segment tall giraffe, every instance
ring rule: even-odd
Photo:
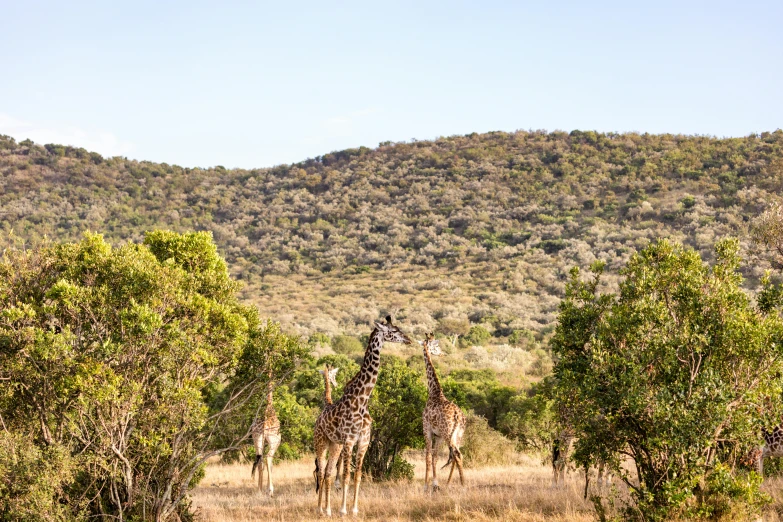
[[[274,490],[271,473],[272,469],[272,464],[274,455],[281,442],[280,427],[280,423],[275,411],[273,403],[274,382],[270,369],[267,391],[266,407],[263,420],[256,418],[251,427],[251,432],[256,454],[251,473],[251,478],[255,475],[256,468],[261,461],[261,466],[259,470],[258,485],[259,491],[263,491],[263,476],[265,467],[268,475],[268,492],[269,496],[273,496]],[[264,449],[265,443],[267,447],[266,460],[266,465],[262,460],[264,453]]]
[[[340,454],[343,453],[343,493],[340,514],[347,515],[347,484],[350,458],[354,445],[360,441],[355,465],[353,515],[358,514],[358,499],[364,453],[367,447],[361,448],[361,440],[368,423],[368,408],[370,396],[377,380],[380,366],[380,352],[384,342],[395,342],[411,344],[411,340],[392,322],[391,316],[387,316],[385,323],[378,322],[370,335],[360,371],[346,384],[340,400],[325,408],[316,421],[314,435],[316,474],[316,489],[319,495],[318,502],[319,511],[323,514],[322,499],[325,503],[325,514],[331,517],[331,489],[333,482],[331,475]],[[329,456],[324,470],[322,463],[328,451]]]
[[[432,490],[436,491],[438,487],[438,480],[436,475],[437,465],[437,456],[442,441],[446,439],[449,449],[449,458],[444,468],[451,463],[451,468],[447,482],[449,485],[456,464],[459,472],[460,482],[464,486],[462,459],[460,448],[466,423],[464,414],[458,406],[446,398],[440,384],[431,359],[431,355],[440,355],[441,351],[438,342],[431,333],[425,336],[425,340],[422,344],[428,382],[428,399],[422,415],[424,433],[426,448],[425,492],[427,492],[430,470],[432,471]]]

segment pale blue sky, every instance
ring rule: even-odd
[[[73,144],[103,153],[191,166],[261,167],[298,161],[335,150],[379,143],[495,130],[540,129],[660,132],[738,136],[783,127],[783,1],[706,2],[658,1],[637,7],[636,2],[277,2],[273,3],[203,2],[45,2],[0,0],[0,132],[22,139]]]

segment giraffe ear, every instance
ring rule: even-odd
[[[424,343],[423,341],[419,340],[417,340],[417,341],[419,345],[423,345]]]
[[[318,371],[322,376],[325,375],[325,371],[323,369],[319,369]]]
[[[339,370],[339,368],[334,368],[329,371],[329,374],[332,379],[334,379]]]
[[[383,322],[376,322],[375,324],[378,329],[385,332],[386,331],[388,330],[389,325]]]

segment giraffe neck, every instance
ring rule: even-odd
[[[429,397],[433,398],[438,397],[443,394],[435,369],[432,362],[428,347],[424,344],[423,348],[428,384]]]
[[[377,381],[380,365],[380,353],[383,342],[383,333],[377,328],[371,333],[365,353],[363,362],[359,371],[345,387],[341,401],[350,400],[357,398],[358,410],[364,412],[366,411],[371,393]]]
[[[329,371],[325,370],[324,374],[325,384],[325,401],[327,405],[332,405],[332,392],[331,385],[329,377]]]
[[[267,387],[267,395],[266,402],[265,417],[268,418],[276,416],[273,404],[273,394],[274,390],[273,381],[270,380]]]

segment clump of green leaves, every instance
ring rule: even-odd
[[[240,304],[236,296],[237,287],[208,232],[180,234],[160,230],[147,234],[143,244],[128,243],[115,249],[99,235],[88,234],[78,243],[50,244],[34,250],[7,252],[0,262],[0,369],[5,380],[0,395],[0,414],[9,431],[33,445],[25,454],[3,442],[0,470],[24,461],[26,469],[49,469],[54,480],[45,490],[30,477],[30,494],[16,495],[49,519],[103,516],[130,518],[188,516],[187,494],[203,475],[203,465],[209,457],[239,450],[247,439],[250,423],[258,413],[257,398],[271,374],[277,379],[290,373],[308,353],[298,340],[283,333],[275,322],[261,322],[255,309]],[[52,450],[64,454],[56,465],[49,456]],[[28,509],[20,503],[11,509]]]
[[[583,281],[573,269],[551,347],[559,359],[554,371],[558,381],[556,408],[563,420],[574,427],[579,438],[575,448],[575,460],[583,465],[607,460],[630,489],[636,506],[627,510],[626,517],[660,520],[676,517],[711,517],[730,512],[757,513],[764,499],[752,474],[727,473],[751,449],[758,446],[761,426],[773,426],[779,419],[783,352],[781,320],[777,314],[766,314],[754,308],[748,295],[740,288],[738,241],[727,240],[717,243],[715,266],[707,266],[695,251],[662,239],[634,255],[622,272],[624,278],[618,295],[598,295],[596,291],[603,266],[596,263],[591,280]],[[629,457],[634,463],[635,477],[619,465],[619,456]]]

